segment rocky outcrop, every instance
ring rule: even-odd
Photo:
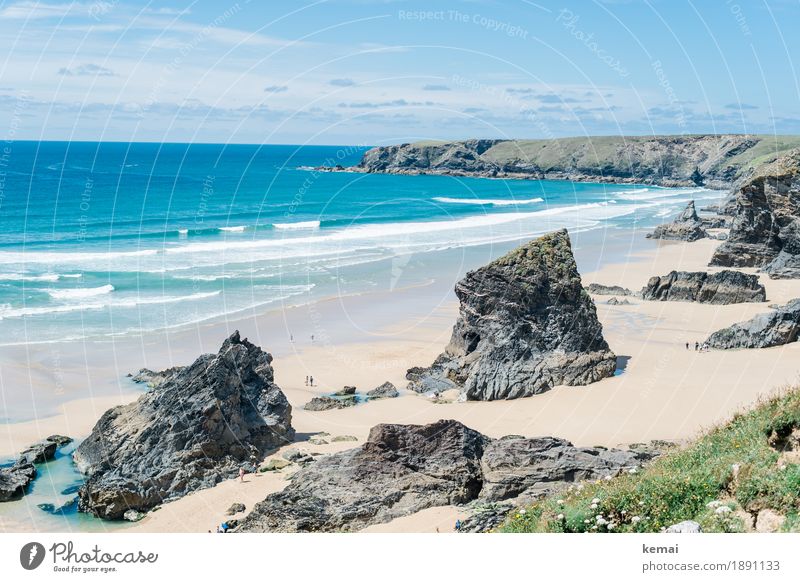
[[[0,468],[0,502],[11,501],[22,497],[25,493],[28,487],[37,476],[37,471],[33,463],[21,458],[10,467]]]
[[[491,502],[516,497],[527,492],[534,497],[568,482],[613,475],[627,468],[639,465],[651,457],[630,451],[576,448],[562,439],[491,439],[453,420],[443,420],[426,426],[382,424],[373,428],[366,443],[360,447],[325,457],[296,473],[285,490],[270,495],[242,520],[238,531],[259,532],[310,532],[357,531],[371,524],[382,523],[432,507],[446,505],[460,505],[476,500]]]
[[[386,398],[394,398],[399,396],[399,393],[396,387],[390,382],[386,382],[381,385],[367,392],[367,397],[371,400]]]
[[[707,233],[703,227],[703,223],[696,213],[694,201],[690,201],[682,213],[672,222],[660,225],[653,232],[646,235],[648,238],[670,240],[677,240],[691,242],[707,237]]]
[[[706,341],[709,346],[716,349],[761,348],[774,347],[797,341],[800,330],[800,299],[795,299],[784,306],[776,308],[773,312],[758,315],[747,321],[736,324],[713,333]]]
[[[324,411],[336,409],[340,409],[356,405],[356,400],[354,397],[346,398],[335,398],[328,396],[318,396],[313,398],[303,406],[304,410],[311,411]]]
[[[663,301],[683,301],[723,305],[748,302],[761,302],[766,301],[766,292],[764,286],[758,282],[758,276],[745,274],[737,271],[725,270],[716,273],[672,271],[668,275],[651,277],[647,285],[642,291],[642,298],[646,300]]]
[[[41,464],[53,459],[58,448],[71,443],[73,439],[60,435],[52,435],[31,445],[21,452],[20,452],[12,466],[0,468],[0,502],[15,500],[23,496],[26,492],[28,487],[37,476],[36,464]]]
[[[172,376],[181,371],[182,367],[174,367],[161,371],[154,371],[147,368],[142,368],[134,375],[128,375],[134,383],[143,383],[152,388],[156,387]]]
[[[556,179],[618,183],[642,183],[666,186],[703,186],[711,188],[728,188],[751,173],[753,164],[765,157],[773,159],[785,150],[800,145],[800,139],[787,137],[778,144],[773,137],[753,135],[697,135],[693,136],[620,136],[567,138],[543,140],[473,140],[450,142],[427,142],[378,147],[368,150],[358,165],[350,168],[320,168],[332,171],[408,174],[434,174],[527,179]]]
[[[200,356],[194,363],[179,370],[133,403],[108,410],[96,424],[90,436],[79,446],[74,455],[77,467],[89,477],[79,492],[79,509],[103,518],[120,519],[127,510],[145,511],[159,504],[235,476],[243,465],[259,463],[267,452],[292,440],[291,407],[281,390],[274,382],[271,356],[234,332],[222,345],[218,353]]]
[[[728,239],[717,249],[712,258],[711,265],[734,267],[759,267],[773,278],[800,278],[800,149],[796,149],[770,164],[760,167],[757,172],[738,189],[735,198],[735,211]]]
[[[430,368],[412,368],[407,374],[410,389],[419,392],[438,392],[458,387],[462,399],[471,400],[511,399],[540,393],[558,385],[585,385],[612,375],[616,368],[616,358],[603,338],[594,303],[582,286],[566,230],[560,230],[529,242],[486,266],[468,273],[455,287],[460,303],[460,311],[448,346]]]
[[[628,296],[633,294],[629,289],[616,285],[604,285],[595,283],[591,283],[585,288],[589,294],[598,295]]]

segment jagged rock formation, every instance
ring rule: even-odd
[[[757,315],[748,321],[736,324],[713,333],[706,341],[709,346],[716,349],[762,348],[778,346],[797,341],[800,330],[800,299],[796,299],[783,306],[779,307],[771,312]]]
[[[386,398],[394,398],[399,396],[399,393],[396,387],[390,382],[386,382],[381,385],[367,392],[367,397],[371,400]]]
[[[325,457],[296,473],[287,489],[270,495],[242,520],[237,531],[260,532],[307,532],[356,531],[372,524],[385,522],[431,507],[454,504],[458,505],[479,499],[489,502],[507,499],[524,494],[535,497],[575,480],[600,478],[640,464],[649,459],[650,455],[620,450],[576,448],[565,440],[552,438],[528,439],[491,439],[453,420],[442,420],[426,426],[381,424],[373,428],[366,443],[360,447]]]
[[[36,464],[40,464],[53,459],[58,448],[73,442],[70,437],[59,435],[53,435],[29,446],[18,455],[12,466],[0,468],[0,502],[15,500],[23,496],[37,475]]]
[[[152,388],[157,387],[167,379],[180,371],[183,367],[174,367],[161,371],[154,371],[147,368],[142,368],[134,375],[129,374],[129,376],[134,383],[143,383]]]
[[[11,467],[0,468],[0,502],[11,501],[22,497],[30,484],[37,476],[37,471],[33,463],[23,459],[16,461]]]
[[[737,192],[735,197],[736,207],[728,239],[717,249],[712,258],[710,265],[736,267],[759,267],[773,278],[800,278],[800,149],[796,149],[776,161],[760,168]]]
[[[648,238],[670,240],[678,240],[690,242],[707,237],[707,233],[703,227],[703,223],[698,216],[696,212],[694,201],[690,201],[682,213],[672,222],[660,225],[653,232],[646,235]]]
[[[774,136],[742,135],[696,135],[692,136],[620,136],[567,138],[547,140],[472,140],[453,142],[425,142],[372,148],[366,152],[358,165],[351,168],[324,168],[330,171],[344,171],[413,174],[436,174],[532,179],[562,179],[574,181],[597,181],[619,183],[644,183],[665,186],[703,186],[711,188],[727,188],[752,173],[754,164],[764,158],[773,159],[783,151],[800,145],[800,139],[786,136],[777,141]]]
[[[616,368],[616,358],[603,338],[594,303],[582,287],[566,230],[560,230],[529,242],[488,265],[469,273],[456,284],[455,292],[460,301],[460,312],[448,346],[430,368],[413,368],[408,371],[409,388],[418,392],[439,392],[454,388],[461,389],[461,398],[469,400],[511,399],[540,393],[558,385],[585,385],[612,375]]]
[[[145,511],[159,504],[235,476],[242,465],[259,463],[267,452],[292,440],[291,407],[280,389],[274,382],[271,356],[234,332],[222,345],[218,353],[202,355],[194,363],[179,370],[133,403],[108,410],[96,424],[91,434],[76,450],[74,459],[79,469],[89,477],[79,492],[79,509],[103,518],[119,519],[129,510]]]
[[[592,283],[585,288],[589,294],[599,295],[628,296],[633,294],[629,289],[616,285],[607,285]]]
[[[647,285],[642,291],[642,298],[646,300],[663,301],[683,301],[723,305],[747,302],[761,302],[766,301],[766,292],[764,286],[758,282],[758,276],[745,274],[737,271],[725,270],[711,274],[704,272],[681,272],[673,271],[664,276],[655,276],[650,278]]]

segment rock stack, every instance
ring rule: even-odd
[[[764,348],[778,346],[796,341],[800,332],[800,299],[796,299],[785,305],[777,308],[771,312],[758,315],[747,321],[733,325],[713,333],[706,341],[709,346],[716,349],[759,348]]]
[[[488,265],[467,274],[456,286],[455,291],[460,301],[460,312],[449,344],[430,368],[412,368],[407,374],[410,389],[419,392],[440,392],[454,388],[461,390],[461,399],[472,400],[512,399],[540,393],[558,385],[585,385],[613,375],[617,359],[604,339],[594,303],[582,286],[566,230],[560,230],[529,242]]]
[[[710,265],[732,267],[760,267],[773,278],[800,278],[800,197],[796,194],[800,188],[800,149],[779,158],[774,162],[761,168],[739,188],[735,196],[735,212],[728,239],[715,251]]]
[[[79,446],[74,455],[77,467],[89,477],[79,492],[79,509],[107,519],[120,519],[128,510],[145,511],[162,503],[235,476],[241,467],[257,464],[270,451],[292,440],[291,407],[280,389],[274,382],[271,356],[234,332],[222,345],[218,353],[203,355],[190,365],[176,370],[135,402],[108,410],[96,424],[90,436]]]
[[[678,240],[692,242],[708,236],[703,226],[703,222],[697,215],[694,201],[690,201],[682,213],[673,221],[659,226],[651,233],[647,234],[647,238],[670,240]]]

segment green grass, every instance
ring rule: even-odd
[[[782,531],[800,531],[800,465],[795,457],[782,456],[783,438],[800,428],[800,389],[794,388],[761,403],[749,412],[738,414],[727,423],[712,430],[685,448],[667,453],[642,469],[607,480],[574,485],[559,495],[546,498],[512,515],[499,530],[503,532],[658,532],[671,525],[686,520],[698,521],[705,532],[729,532],[744,531],[744,518],[763,509],[771,509],[787,517]]]

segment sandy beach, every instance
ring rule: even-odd
[[[381,423],[426,423],[449,417],[496,438],[510,433],[531,436],[551,435],[565,438],[578,445],[616,445],[660,439],[685,440],[729,417],[736,411],[798,379],[797,359],[800,352],[798,343],[764,350],[695,352],[693,345],[718,329],[769,310],[768,305],[800,296],[800,281],[771,280],[763,276],[768,302],[722,306],[672,302],[648,302],[631,296],[629,305],[607,305],[609,297],[597,296],[595,300],[606,340],[620,359],[622,371],[615,376],[584,387],[559,387],[541,395],[512,401],[435,403],[424,397],[402,390],[400,398],[370,402],[341,410],[310,412],[301,408],[313,395],[327,393],[348,383],[364,392],[388,380],[400,387],[405,386],[404,373],[409,366],[429,364],[446,344],[458,309],[455,299],[420,302],[420,317],[384,326],[370,334],[369,341],[296,340],[288,350],[275,351],[275,377],[293,407],[293,423],[299,438],[290,446],[326,455],[364,442],[372,426]],[[230,481],[167,504],[125,531],[168,532],[207,532],[226,519],[225,510],[236,501],[250,507],[268,494],[286,486],[288,470],[248,475],[245,483]],[[639,290],[652,275],[661,275],[673,270],[704,270],[718,241],[704,240],[692,243],[662,243],[650,250],[635,253],[628,261],[608,264],[597,271],[582,273],[584,285],[593,282]],[[60,414],[39,421],[5,425],[0,433],[0,452],[8,453],[37,438],[58,431],[78,437],[85,435],[105,407],[134,398],[137,393],[122,380],[119,393],[65,404]],[[374,527],[369,531],[448,531],[461,511],[457,508],[438,508]],[[223,336],[218,328],[169,340],[167,346],[180,346],[181,353],[215,350]],[[135,356],[144,355],[147,362],[159,360],[153,353],[158,339],[149,338],[122,357],[132,371]],[[315,445],[307,442],[308,436],[320,432],[357,437],[358,441]],[[302,308],[280,318],[309,317],[310,309]],[[266,326],[250,337],[256,342],[271,333]],[[314,375],[315,388],[307,387],[303,381],[308,374]],[[255,323],[277,325],[274,314]]]

